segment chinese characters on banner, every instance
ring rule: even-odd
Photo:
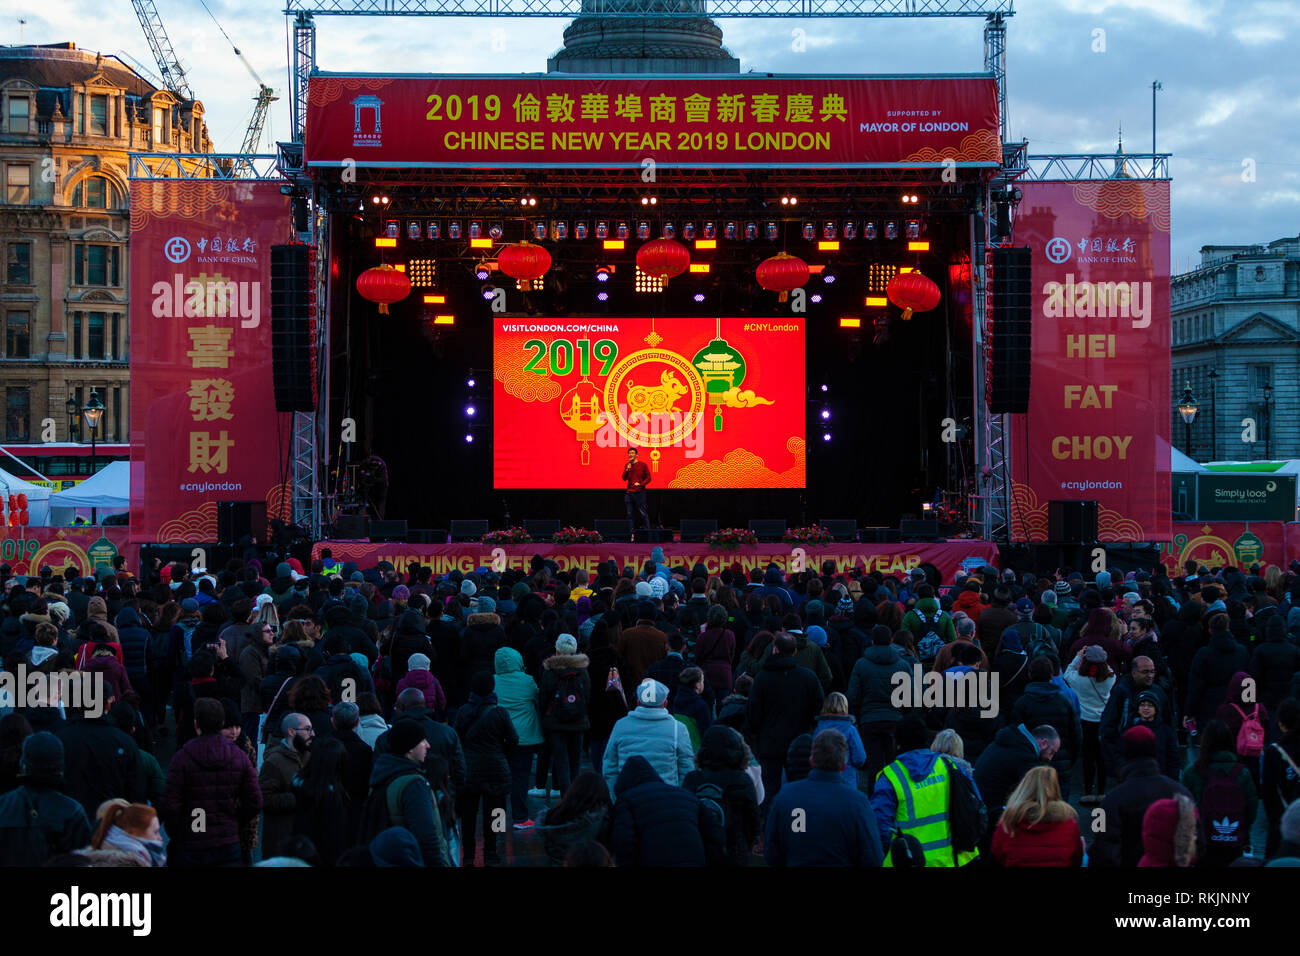
[[[281,464],[285,456],[277,435],[287,441],[289,415],[276,422],[272,383],[270,299],[270,246],[287,236],[290,222],[289,202],[275,182],[164,180],[132,182],[131,313],[132,460],[131,531],[132,540],[212,542],[217,538],[216,505],[217,501],[267,501],[269,517],[282,516]]]
[[[688,79],[616,77],[361,77],[323,74],[309,80],[304,156],[309,164],[363,166],[387,162],[514,167],[536,164],[638,165],[647,157],[662,165],[745,166],[774,162],[791,165],[972,162],[1001,163],[996,83],[989,77],[924,78],[701,76]]]
[[[1029,414],[1011,416],[1012,494],[1012,537],[1016,540],[1047,540],[1049,500],[1097,500],[1098,532],[1101,541],[1168,541],[1171,533],[1170,439],[1169,182],[1122,180],[1025,183],[1015,230],[1015,244],[1031,247],[1031,301],[1033,329]],[[997,336],[997,315],[993,316],[993,336]]]

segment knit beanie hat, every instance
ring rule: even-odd
[[[670,589],[669,581],[662,576],[656,575],[648,582],[652,596],[658,599],[662,599],[667,594]]]
[[[517,604],[527,595],[532,592],[530,587],[525,581],[519,581],[511,588],[511,600]]]
[[[487,595],[483,595],[477,598],[476,607],[476,613],[487,614],[496,612],[496,601]]]
[[[1153,731],[1144,726],[1138,725],[1132,727],[1123,734],[1121,740],[1124,759],[1129,760],[1156,756],[1156,739]]]
[[[32,734],[23,741],[21,756],[22,773],[31,776],[35,775],[50,776],[61,775],[64,771],[65,752],[61,740],[52,733],[43,731]]]
[[[422,653],[417,652],[410,655],[407,665],[408,670],[430,670],[430,660],[428,656]]]
[[[403,756],[427,738],[423,725],[419,720],[411,719],[398,719],[388,732],[387,744],[389,753],[399,756]]]
[[[1071,587],[1068,581],[1056,581],[1053,587],[1055,591],[1058,595],[1065,596],[1071,594]]]
[[[558,636],[556,642],[556,650],[557,654],[569,655],[576,654],[578,647],[577,641],[572,634],[565,633]]]
[[[635,593],[637,598],[651,598],[653,595],[653,590],[651,584],[646,581],[639,581],[635,586]]]
[[[471,597],[475,595],[477,591],[477,587],[473,580],[466,578],[461,582],[460,589],[460,593],[467,597]]]
[[[406,585],[398,585],[393,590],[391,594],[392,600],[399,601],[409,600],[411,592]]]
[[[813,643],[822,648],[826,648],[828,639],[825,629],[819,625],[809,625],[806,630],[807,638]]]

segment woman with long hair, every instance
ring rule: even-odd
[[[323,679],[314,675],[309,675],[300,679],[289,691],[289,708],[304,715],[311,721],[318,741],[327,737],[332,737],[333,731],[330,715],[331,700],[328,687]]]
[[[569,848],[589,840],[595,840],[605,846],[609,847],[612,815],[612,799],[603,776],[596,771],[584,771],[576,776],[557,805],[544,813],[541,824],[535,829],[543,838],[550,866],[562,866]]]
[[[293,834],[308,836],[317,849],[323,866],[332,867],[340,855],[352,845],[349,823],[349,797],[341,779],[347,765],[347,753],[343,742],[333,738],[320,739],[312,746],[310,758],[294,778],[292,786],[296,798]]]
[[[1216,718],[1206,722],[1200,737],[1200,748],[1194,763],[1183,771],[1180,781],[1192,794],[1202,818],[1220,821],[1227,819],[1235,826],[1231,832],[1223,832],[1217,823],[1214,827],[1215,832],[1204,855],[1206,866],[1224,868],[1240,857],[1250,843],[1250,834],[1258,809],[1258,793],[1249,769],[1239,761],[1235,749],[1235,741],[1226,723]],[[1225,780],[1240,789],[1243,807],[1241,820],[1230,820],[1220,807],[1206,803],[1211,781]],[[1216,788],[1221,794],[1225,788]]]
[[[159,820],[156,810],[148,805],[131,803],[123,799],[114,799],[100,807],[98,824],[92,836],[90,845],[93,850],[113,850],[133,856],[142,866],[161,867],[166,866],[166,853],[161,837]]]
[[[1102,754],[1099,730],[1101,718],[1117,678],[1108,665],[1105,651],[1100,645],[1089,645],[1080,650],[1068,665],[1063,676],[1067,685],[1074,690],[1079,700],[1082,732],[1082,756],[1084,780],[1084,794],[1079,802],[1086,804],[1099,803],[1105,791],[1106,769]]]
[[[877,605],[878,624],[889,627],[893,633],[903,629],[903,621],[904,615],[901,607],[895,600],[887,599]]]
[[[242,647],[237,662],[242,679],[240,695],[240,709],[243,716],[243,727],[254,733],[262,710],[261,687],[270,666],[269,648],[275,643],[276,632],[270,623],[255,621],[246,628]]]
[[[715,705],[719,704],[730,690],[733,682],[732,669],[736,639],[734,632],[728,628],[728,610],[720,603],[708,607],[705,627],[695,642],[695,662],[703,671],[709,685],[712,689]]]
[[[741,656],[739,667],[739,672],[756,678],[760,667],[760,662],[774,640],[774,635],[771,630],[764,628],[755,633]]]
[[[254,623],[271,626],[277,638],[281,630],[281,623],[279,613],[273,600],[261,601]]]
[[[1062,798],[1056,768],[1044,765],[1031,768],[1009,797],[993,836],[992,853],[994,860],[1001,865],[1011,867],[1068,867],[1081,866],[1084,854],[1084,843],[1077,821],[1077,812]]]

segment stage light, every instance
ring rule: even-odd
[[[485,261],[480,261],[475,268],[475,278],[480,281],[486,281],[490,276],[490,270]]]
[[[395,238],[376,237],[375,242],[375,248],[395,248],[397,245],[397,239]]]
[[[798,199],[794,196],[783,195],[781,198],[781,204],[784,206],[793,206],[797,205]]]
[[[468,417],[473,417],[476,413],[476,409],[474,405],[470,404],[465,407],[465,415]],[[824,417],[826,417],[824,413]]]
[[[472,433],[465,433],[465,441],[468,443],[472,443],[474,439]]]
[[[824,442],[830,442],[832,439],[832,434],[828,431],[824,431],[822,434],[822,438]]]
[[[568,223],[565,221],[556,221],[552,223],[552,236],[557,241],[562,241],[567,239],[568,235]]]
[[[716,224],[712,221],[705,221],[703,225],[703,239],[711,241],[716,239]]]
[[[606,250],[623,250],[625,247],[625,240],[621,239],[606,239],[603,243],[603,248]]]
[[[469,239],[469,245],[471,249],[489,249],[492,247],[493,243],[491,239],[486,237],[482,237],[478,238],[473,238]]]
[[[765,230],[766,238],[770,241],[776,240],[779,236],[779,228],[777,223],[773,221],[768,221],[765,225]]]
[[[922,512],[931,512],[933,509],[933,503],[928,501],[921,503],[921,508]]]
[[[603,283],[609,280],[612,270],[609,266],[597,266],[595,273],[595,281]]]
[[[447,229],[448,239],[457,240],[461,238],[461,225],[459,221],[453,220],[448,222]]]
[[[908,250],[916,252],[929,251],[930,249],[930,242],[927,240],[920,240],[918,241],[913,241],[908,243]]]
[[[708,273],[711,271],[711,267],[710,263],[691,263],[689,266],[689,273]]]
[[[735,241],[738,237],[739,231],[737,222],[733,221],[726,221],[724,228],[724,238],[729,241]]]
[[[705,297],[704,293],[695,293],[693,297],[694,301],[698,303],[701,303],[705,301]]]
[[[492,300],[495,296],[496,292],[496,288],[489,285],[482,286],[481,295],[484,300]]]
[[[885,238],[888,240],[897,240],[899,232],[897,221],[890,220],[885,223]]]
[[[474,388],[476,384],[476,380],[471,374],[466,383],[467,387]]]
[[[595,239],[602,240],[609,238],[609,222],[604,220],[598,220],[595,225]]]
[[[758,230],[757,223],[748,220],[744,225],[744,231],[745,241],[755,241],[758,236]]]
[[[801,232],[803,239],[810,242],[816,240],[816,224],[810,221],[804,221]]]
[[[818,304],[822,302],[822,295],[818,293],[815,293],[810,296],[810,301],[815,304]]]
[[[695,243],[695,248],[698,250],[707,250],[716,249],[717,242],[716,239],[697,239]]]
[[[493,223],[489,226],[488,235],[493,240],[498,241],[502,239],[504,232],[502,223]]]
[[[864,299],[864,306],[870,308],[883,308],[888,306],[888,298],[884,296],[866,296]]]
[[[418,221],[408,221],[407,226],[407,238],[413,240],[420,240],[422,233],[421,223]]]
[[[828,393],[830,389],[830,385],[826,383],[822,383],[819,390],[823,393]]]
[[[875,240],[877,237],[877,225],[875,221],[868,221],[864,224],[863,235],[866,240]]]
[[[603,290],[598,292],[596,297],[598,301],[603,302],[608,301],[609,297],[609,293]]]
[[[424,304],[446,304],[446,296],[442,294],[427,294],[422,296],[422,300]]]
[[[657,205],[657,197],[653,196],[641,196],[641,204],[645,206]]]
[[[682,226],[682,238],[687,241],[694,241],[696,233],[695,224],[692,222],[684,222]]]
[[[840,328],[861,328],[861,319],[857,317],[841,317],[839,322]]]
[[[822,234],[822,240],[833,240],[837,239],[838,229],[836,221],[826,221],[823,223]]]
[[[855,221],[845,221],[843,229],[843,238],[846,240],[854,240],[857,236],[857,225]]]
[[[407,276],[413,287],[429,287],[434,284],[436,273],[436,259],[412,259],[407,265]]]
[[[547,236],[547,225],[542,220],[534,223],[533,231],[535,239],[538,241],[546,240]]]
[[[821,418],[825,421],[830,419],[831,413],[829,409],[823,408],[821,411]]]
[[[900,198],[904,204],[915,205],[919,200],[918,194],[905,194]]]
[[[662,234],[663,238],[674,239],[676,232],[674,224],[670,222],[664,222],[662,229]]]
[[[588,235],[588,224],[584,221],[579,221],[574,223],[574,238],[579,241],[582,241],[586,239]]]
[[[436,220],[431,220],[426,223],[426,237],[430,240],[438,240],[441,236],[441,230],[440,223]]]
[[[818,250],[823,252],[828,251],[838,251],[840,247],[840,244],[838,240],[820,240],[818,243]]]
[[[827,269],[822,276],[822,281],[826,284],[833,284],[836,280],[836,275]]]
[[[664,280],[658,276],[653,276],[643,272],[639,268],[635,268],[634,291],[640,293],[658,293],[663,291],[664,285]]]
[[[905,232],[907,240],[915,240],[919,238],[921,231],[921,223],[919,219],[908,219],[905,224]]]
[[[630,227],[627,221],[618,221],[615,234],[617,239],[622,240],[627,240],[630,236]]]
[[[394,220],[386,220],[385,227],[385,236],[388,238],[397,239],[400,235],[400,220],[392,219]]]
[[[637,222],[637,238],[641,240],[649,240],[651,227],[649,221],[642,220]]]
[[[468,237],[471,239],[477,239],[482,237],[482,225],[481,221],[470,221],[468,227]]]
[[[526,193],[521,197],[520,201],[521,207],[535,207],[537,203],[536,197],[530,193]]]
[[[386,194],[376,194],[372,196],[370,201],[372,206],[381,208],[389,205],[390,199]]]

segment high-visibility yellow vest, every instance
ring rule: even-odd
[[[940,757],[935,762],[930,774],[919,783],[912,780],[905,767],[899,762],[891,763],[883,772],[895,791],[897,805],[895,835],[912,835],[919,843],[924,855],[927,867],[942,867],[963,866],[977,858],[978,850],[966,851],[954,856],[949,818],[950,785],[947,762]],[[883,847],[885,858],[882,866],[892,867],[890,848],[887,844]]]

